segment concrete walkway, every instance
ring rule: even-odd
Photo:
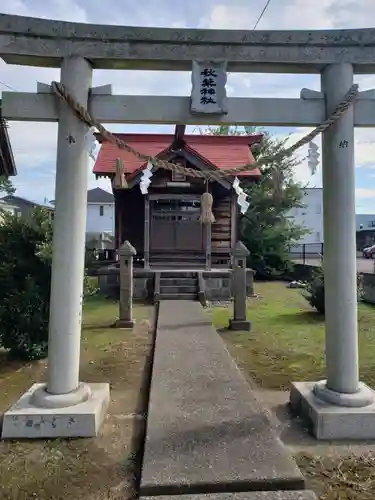
[[[141,496],[171,495],[183,500],[182,494],[199,495],[210,493],[206,500],[220,499],[225,500],[314,500],[314,494],[304,491],[304,480],[294,461],[275,435],[266,413],[262,411],[248,384],[231,357],[200,304],[192,301],[167,301],[160,302],[143,464],[141,483]],[[244,492],[240,495],[230,495],[235,492]]]

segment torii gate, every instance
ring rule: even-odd
[[[148,28],[92,25],[0,15],[0,55],[6,63],[61,68],[61,82],[75,99],[101,123],[225,124],[312,127],[318,125],[327,118],[353,85],[353,73],[375,73],[375,29],[318,31],[244,31]],[[48,384],[34,386],[4,415],[3,438],[95,436],[102,421],[109,398],[108,384],[79,383],[79,363],[84,259],[88,154],[84,143],[88,125],[76,117],[65,103],[58,101],[48,86],[39,83],[37,93],[2,92],[2,116],[8,120],[41,121],[58,121],[58,138],[50,325],[49,330]],[[373,91],[361,92],[355,103],[323,136],[323,166],[326,320],[326,349],[327,381],[294,383],[291,394],[291,404],[311,418],[317,438],[375,438],[375,407],[373,391],[359,382],[358,363],[355,216],[354,127],[375,127],[375,95]],[[92,69],[114,69],[190,71],[197,61],[209,61],[220,65],[225,58],[227,71],[234,72],[291,73],[321,73],[321,93],[303,89],[300,99],[274,99],[232,98],[227,100],[227,108],[208,113],[192,113],[190,97],[134,96],[112,96],[110,86],[91,89]]]

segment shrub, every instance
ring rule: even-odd
[[[322,267],[317,267],[314,270],[310,279],[307,283],[307,285],[303,293],[305,297],[308,301],[312,307],[313,307],[319,312],[323,314],[325,313],[325,300],[324,277],[324,273]]]
[[[312,277],[308,280],[307,285],[303,293],[305,297],[312,306],[319,312],[323,314],[325,313],[325,294],[324,273],[322,268],[316,267],[312,273]],[[362,300],[363,296],[363,276],[359,273],[357,273],[357,299],[358,301]]]
[[[0,228],[0,343],[12,356],[25,360],[38,359],[46,356],[47,352],[51,263],[50,253],[46,250],[50,244],[52,236],[52,229],[48,226],[44,212],[38,209],[28,220],[19,219],[8,214],[2,214],[2,221]]]
[[[18,359],[27,360],[39,359],[47,356],[50,289],[51,280],[52,246],[53,229],[47,213],[44,209],[36,209],[28,219],[17,218],[7,213],[1,213],[0,238],[0,345],[9,351],[12,356]],[[84,290],[84,300],[98,292],[92,280],[85,273],[83,286]]]

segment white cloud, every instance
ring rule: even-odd
[[[375,13],[375,3],[371,0],[325,0],[277,0],[270,3],[258,26],[258,30],[276,29],[305,30],[343,28],[354,28],[373,27],[373,17]],[[257,0],[250,2],[246,0],[219,1],[214,3],[210,11],[200,22],[200,26],[215,29],[252,29],[264,6],[264,0]]]
[[[361,188],[356,188],[356,197],[363,199],[375,199],[375,189]]]

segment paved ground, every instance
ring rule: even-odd
[[[165,300],[160,302],[148,416],[141,483],[141,497],[149,495],[202,494],[212,492],[299,490],[304,489],[304,479],[291,456],[277,438],[269,418],[254,396],[252,390],[233,360],[199,302]],[[293,497],[302,500],[314,497],[306,494]],[[285,495],[273,496],[269,499],[285,499]]]
[[[375,261],[370,259],[358,258],[357,259],[357,268],[358,272],[373,273],[374,271]],[[313,258],[309,259],[307,257],[304,263],[308,265],[319,266],[321,265],[321,260],[317,258]],[[293,259],[293,262],[298,263],[303,263],[303,259]]]

